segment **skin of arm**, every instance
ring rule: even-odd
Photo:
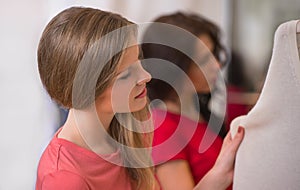
[[[169,161],[158,166],[157,165],[156,172],[157,176],[160,182],[161,188],[164,190],[172,190],[176,189],[187,190],[192,190],[195,186],[192,174],[191,175],[190,167],[187,161],[183,160],[172,160],[174,161]]]

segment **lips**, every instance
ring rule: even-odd
[[[146,96],[147,94],[147,88],[144,88],[142,92],[138,95],[134,98],[142,98]]]

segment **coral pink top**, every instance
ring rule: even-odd
[[[119,151],[110,155],[105,155],[105,159],[93,152],[68,141],[57,137],[58,131],[47,147],[42,156],[39,163],[36,185],[36,190],[56,190],[60,189],[67,190],[94,190],[103,189],[126,190],[131,190],[130,180],[124,167],[116,165],[106,160],[108,159],[113,159],[116,164],[116,160],[121,162]]]

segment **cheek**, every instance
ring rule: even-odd
[[[129,109],[130,103],[134,97],[134,93],[133,91],[134,85],[132,82],[128,82],[128,81],[126,82],[116,82],[113,86],[111,90],[111,97],[112,107],[114,112],[127,112],[131,109]]]
[[[196,69],[191,69],[191,73],[190,71],[189,76],[197,92],[207,92],[209,88],[206,77],[204,77],[206,76],[202,73],[206,71],[205,70],[203,67],[201,71],[199,68],[194,68]]]
[[[108,112],[112,112],[112,105],[111,92],[111,88],[106,89],[99,97],[98,96],[95,103],[96,107],[97,110],[101,112],[101,111]]]

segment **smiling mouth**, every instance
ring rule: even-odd
[[[134,98],[138,99],[136,98],[142,98],[146,96],[147,94],[147,88],[144,88],[142,92]]]

